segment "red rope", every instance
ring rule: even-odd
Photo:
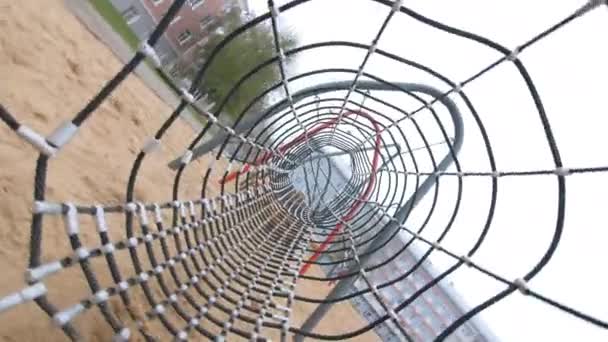
[[[368,200],[375,182],[378,163],[380,155],[380,129],[378,123],[367,113],[360,111],[347,111],[344,116],[355,114],[364,118],[371,122],[376,133],[375,141],[374,154],[372,160],[372,168],[367,186],[365,190],[356,200],[348,211],[319,247],[315,251],[306,264],[301,267],[299,274],[301,275],[305,274],[312,264],[311,263],[318,259],[321,254],[333,240],[338,233],[343,229],[343,222],[350,221],[364,202]],[[332,126],[339,120],[335,118],[330,121],[317,125],[307,132],[300,135],[288,143],[279,147],[279,151],[283,153],[288,149],[304,140],[310,136],[313,136],[322,130]],[[219,181],[220,184],[225,184],[235,179],[239,173],[241,174],[249,172],[251,168],[249,164],[246,164],[241,171],[234,171]],[[264,163],[271,157],[271,153],[267,153],[255,160],[254,165],[258,165]]]
[[[323,242],[315,251],[312,256],[308,259],[308,263],[304,264],[300,270],[299,274],[301,275],[305,274],[315,260],[317,260],[321,254],[333,240],[338,233],[342,230],[343,222],[347,222],[350,221],[361,206],[369,197],[376,179],[376,174],[380,153],[380,130],[377,122],[367,113],[359,111],[354,112],[350,111],[345,114],[347,116],[355,113],[369,120],[372,124],[376,133],[374,152],[372,160],[372,168],[367,186],[365,190],[357,199],[353,204],[345,216],[342,217],[340,221]]]

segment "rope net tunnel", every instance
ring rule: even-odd
[[[321,41],[285,50],[281,45],[279,27],[289,15],[317,1],[293,0],[280,6],[269,0],[267,11],[233,32],[227,34],[195,76],[190,89],[177,87],[165,73],[153,48],[186,1],[176,0],[140,50],[74,117],[46,137],[29,128],[5,107],[0,107],[0,119],[41,153],[36,164],[29,264],[23,288],[0,297],[0,313],[21,305],[37,305],[69,339],[87,339],[80,332],[78,318],[98,311],[118,342],[138,337],[147,340],[225,339],[276,340],[311,338],[333,340],[367,336],[372,339],[481,341],[492,339],[470,331],[480,313],[517,294],[594,328],[608,329],[608,317],[598,317],[535,289],[531,282],[558,252],[566,213],[566,186],[570,177],[588,177],[608,171],[608,166],[564,166],[542,99],[521,58],[526,52],[587,15],[604,15],[605,1],[591,0],[512,49],[484,37],[443,24],[414,11],[403,1],[368,0],[384,12],[370,41]],[[68,199],[53,202],[45,198],[46,176],[54,158],[63,158],[60,152],[92,114],[145,59],[151,61],[182,101],[143,146],[132,163],[123,203],[73,203]],[[538,244],[534,262],[514,277],[484,263],[482,246],[494,228],[500,184],[528,178],[546,180],[553,206],[535,215],[546,216],[553,234]],[[549,162],[538,168],[499,168],[487,122],[466,90],[495,72],[515,73],[518,92],[525,91],[526,105],[533,106],[534,140]],[[415,22],[446,36],[490,51],[496,57],[463,79],[451,79],[425,64],[384,49],[381,43],[387,27],[401,21]],[[274,33],[274,56],[241,76],[223,101],[212,112],[200,107],[198,87],[222,50],[257,25],[269,25]],[[158,148],[164,136],[186,108],[199,114],[205,123],[179,158],[167,162],[175,172],[173,184],[163,184],[173,195],[164,202],[146,203],[137,199],[138,175],[146,158]],[[416,308],[444,292],[448,278],[466,271],[495,284],[497,289],[465,310],[442,308],[452,313],[421,312]],[[290,57],[347,48],[360,56],[355,67],[326,67],[290,74],[285,66]],[[223,108],[233,100],[240,87],[266,68],[279,68],[281,79],[258,93],[229,126],[223,118]],[[44,224],[55,217],[63,219],[70,248],[61,259],[45,259]],[[65,302],[53,299],[51,284],[59,287],[62,274],[76,270],[87,283],[89,294]],[[200,197],[183,198],[182,174],[201,156],[210,160],[201,171]],[[375,58],[422,76],[396,81],[367,69]],[[328,332],[316,327],[333,309],[346,306],[356,308],[346,312],[360,317],[352,323],[332,322],[337,328]],[[466,182],[475,182],[474,220],[468,212]],[[447,261],[437,272],[428,271],[431,255]],[[473,153],[479,161],[473,170],[462,160]],[[462,235],[462,249],[448,243],[453,235]],[[96,230],[95,239],[83,239],[84,230]],[[259,106],[270,94],[274,101],[269,106]],[[443,316],[437,325],[424,316]],[[222,189],[217,196],[210,195],[212,185]],[[108,281],[100,281],[100,274],[109,272]],[[455,227],[468,224],[466,233]]]

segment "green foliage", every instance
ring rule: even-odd
[[[275,50],[274,35],[269,21],[265,21],[248,30],[223,48],[210,66],[199,88],[204,93],[209,94],[209,101],[219,104],[239,79],[256,66],[276,55]],[[224,17],[220,18],[221,30],[210,33],[209,42],[198,51],[199,63],[184,65],[177,65],[174,75],[191,80],[203,61],[208,59],[214,47],[220,43],[226,35],[241,26],[249,20],[237,5],[226,10]],[[252,99],[273,84],[280,80],[280,73],[277,63],[264,68],[242,85],[225,106],[224,111],[234,118],[242,111]],[[136,50],[139,43],[139,39],[124,20],[122,16],[113,6],[109,0],[89,0],[92,5],[100,14],[127,43],[130,47]],[[284,50],[288,50],[296,46],[296,36],[288,30],[283,30],[280,34],[280,43]],[[265,106],[266,98],[252,110],[258,110]]]
[[[221,102],[238,80],[256,66],[276,55],[274,37],[269,21],[259,24],[247,31],[224,47],[214,59],[207,72],[200,87],[201,91],[209,94],[209,98],[217,104]],[[276,63],[262,69],[241,86],[226,105],[224,111],[234,118],[241,112],[253,98],[281,79],[280,70]],[[202,60],[207,60],[214,47],[222,41],[226,34],[233,31],[245,23],[248,19],[243,15],[238,7],[234,7],[225,14],[222,24],[221,32],[213,35],[210,40],[199,53]],[[294,33],[284,29],[280,34],[280,43],[285,51],[296,46],[296,39]],[[253,109],[255,110],[263,107],[267,99]]]
[[[112,4],[109,0],[88,0],[93,7],[104,19],[112,28],[129,46],[134,52],[138,50],[140,41],[136,34],[133,31],[126,22],[121,14]],[[161,82],[166,82],[165,80],[155,68],[153,64],[148,60],[144,62],[159,75],[157,76]]]

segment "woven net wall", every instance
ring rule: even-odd
[[[386,325],[398,340],[461,340],[455,335],[481,312],[516,293],[605,330],[608,322],[537,291],[530,283],[556,254],[564,226],[567,178],[608,171],[606,166],[572,167],[564,164],[540,95],[520,56],[548,37],[607,3],[593,0],[511,49],[490,39],[443,24],[410,9],[403,1],[371,0],[385,11],[371,41],[323,41],[284,50],[279,33],[286,16],[313,1],[295,0],[280,6],[269,0],[267,12],[227,35],[196,74],[191,89],[180,88],[165,74],[154,47],[186,1],[176,0],[153,32],[127,64],[73,118],[45,137],[31,129],[7,108],[0,107],[0,119],[41,153],[36,164],[29,261],[24,288],[0,298],[0,312],[34,302],[71,340],[86,339],[79,331],[78,317],[97,310],[117,340],[142,339],[281,339],[309,337],[336,340],[360,336]],[[152,63],[181,101],[133,160],[123,203],[78,203],[45,200],[46,178],[53,158],[61,158],[61,150],[95,111],[145,59]],[[501,275],[501,270],[487,267],[475,256],[492,230],[501,180],[537,177],[550,180],[555,210],[536,214],[553,219],[553,236],[539,245],[542,252],[527,271],[514,278]],[[466,91],[469,86],[507,64],[518,79],[518,90],[524,89],[538,124],[534,132],[552,167],[523,169],[498,168],[490,134]],[[451,79],[428,66],[380,47],[383,35],[391,22],[412,21],[491,51],[497,57],[464,79]],[[212,112],[200,107],[198,87],[221,50],[259,24],[273,28],[275,56],[250,70]],[[425,335],[409,321],[409,309],[441,287],[450,275],[465,268],[499,284],[502,289]],[[198,114],[205,124],[175,161],[166,160],[175,171],[174,183],[157,185],[168,188],[173,196],[160,203],[142,203],[135,194],[139,173],[146,158],[161,145],[164,136],[186,108]],[[461,212],[465,182],[482,179],[484,205],[476,207],[478,218],[465,250],[456,250],[444,244]],[[285,63],[301,54],[338,48],[356,50],[361,57],[357,68],[322,68],[290,75]],[[223,110],[241,86],[265,68],[278,68],[282,80],[267,87],[228,125],[222,120]],[[363,298],[375,308],[373,318],[363,314],[358,326],[344,325],[340,333],[321,333],[313,328],[332,305],[352,305]],[[53,280],[77,269],[91,293],[60,303],[48,295]],[[42,258],[48,242],[43,237],[46,222],[54,217],[62,219],[71,250],[55,261]],[[403,290],[392,292],[413,277],[432,254],[449,259],[449,266],[434,274],[407,295]],[[180,179],[193,160],[204,156],[209,161],[201,171],[200,197],[182,198]],[[398,82],[365,69],[373,57],[381,57],[389,64],[411,69],[423,76]],[[484,162],[473,171],[459,161],[459,155],[467,152],[463,127],[478,140],[475,151]],[[326,298],[297,290],[304,282],[311,288],[332,289]],[[416,247],[415,262],[403,269],[397,261]],[[270,107],[259,110],[258,104],[270,94],[280,94]],[[82,243],[84,230],[95,231],[95,239]],[[219,185],[221,194],[210,196],[210,184]],[[295,89],[294,84],[304,80],[313,86]],[[346,75],[347,81],[331,81],[334,74]],[[110,285],[98,278],[109,272]],[[436,209],[442,202],[451,204],[449,209]],[[450,196],[440,196],[440,188],[449,190]]]

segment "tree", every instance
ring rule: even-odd
[[[256,66],[272,57],[276,56],[274,38],[270,21],[268,20],[246,31],[223,48],[215,58],[209,67],[199,87],[202,93],[209,95],[208,100],[219,104],[239,79]],[[279,67],[276,63],[264,68],[242,85],[223,109],[233,120],[245,108],[248,103],[267,88],[281,79]],[[198,70],[203,61],[207,60],[213,50],[225,37],[229,33],[246,23],[250,18],[236,5],[226,10],[225,15],[221,20],[221,26],[212,33],[207,44],[198,51],[199,61],[194,69]],[[297,45],[295,34],[288,30],[280,30],[280,44],[284,50],[289,50]],[[267,104],[268,98],[266,98],[254,108],[258,111]],[[192,67],[187,75],[182,75],[192,80],[193,71]],[[292,62],[290,57],[285,64],[290,65]]]

